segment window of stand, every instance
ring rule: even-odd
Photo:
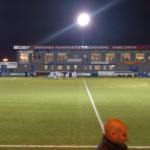
[[[85,70],[87,70],[87,65],[83,65],[83,70],[87,71]]]
[[[50,65],[50,70],[54,70],[54,65]]]
[[[54,62],[54,54],[52,53],[45,53],[45,63]]]
[[[62,71],[63,69],[63,65],[57,65],[57,70]]]
[[[48,68],[49,70],[48,65],[44,65],[44,70],[48,70]]]
[[[78,69],[78,66],[76,65],[73,66],[75,71],[76,70]]]
[[[32,56],[32,61],[35,62],[41,62],[42,60],[42,54],[37,53],[33,53]]]
[[[66,65],[66,70],[70,70],[70,65]]]
[[[140,61],[141,62],[145,60],[145,56],[144,53],[136,53],[135,56],[135,61]]]
[[[106,53],[106,61],[114,62],[115,60],[115,53]]]
[[[101,61],[101,53],[91,53],[91,61]]]
[[[115,70],[115,65],[109,65],[109,70]]]
[[[58,62],[62,62],[67,61],[67,53],[58,53],[57,56],[57,60]]]
[[[29,53],[26,51],[20,51],[20,53],[19,57],[20,55],[19,59],[19,63],[24,64],[29,63]]]
[[[103,65],[103,70],[107,70],[107,65]]]
[[[92,65],[89,65],[89,70],[92,70]]]
[[[95,65],[95,70],[101,70],[102,69],[101,65]]]
[[[129,53],[122,53],[121,56],[121,61],[124,62],[131,61],[131,54]]]

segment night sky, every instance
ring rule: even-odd
[[[3,57],[8,57],[10,61],[16,61],[16,53],[13,49],[13,45],[62,45],[66,46],[71,45],[82,45],[82,34],[84,29],[84,44],[87,45],[150,45],[150,0],[0,0],[0,60],[1,62]],[[76,24],[77,16],[82,12],[86,12],[90,15],[91,19],[90,24],[83,29]]]

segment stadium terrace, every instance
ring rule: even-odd
[[[130,45],[108,46],[51,46],[46,46],[20,45],[16,45],[12,48],[17,51],[17,60],[16,65],[11,65],[9,61],[9,63],[1,64],[1,75],[6,76],[18,74],[23,75],[27,75],[27,76],[31,74],[35,76],[42,75],[48,75],[52,71],[67,71],[71,72],[76,71],[78,75],[99,76],[127,76],[138,77],[136,76],[145,77],[150,76],[150,45]]]

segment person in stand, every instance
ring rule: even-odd
[[[127,128],[125,124],[121,121],[119,119],[113,118],[111,119],[109,119],[104,126],[104,130],[105,132],[103,136],[101,144],[98,146],[98,150],[126,150],[128,149],[125,143],[128,139],[127,132]]]

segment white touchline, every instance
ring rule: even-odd
[[[92,146],[88,145],[87,146],[85,145],[77,145],[79,146],[75,145],[0,145],[0,147],[9,147],[24,148],[95,148],[98,146],[90,145]]]
[[[89,148],[95,148],[98,146],[96,145],[90,145],[92,146],[88,145],[0,145],[0,147],[7,147],[5,148],[9,147],[8,148],[14,147],[12,148],[58,148],[63,149],[61,148],[66,148],[70,149],[71,147],[71,149],[82,148],[84,149]],[[150,149],[150,146],[128,146],[130,150],[131,149],[140,149],[138,150],[145,149]]]
[[[99,115],[94,102],[89,90],[87,85],[83,77],[83,81],[87,91],[89,97],[93,107],[96,115],[99,123],[102,130],[102,133],[105,134],[104,127],[102,120],[100,116],[101,115]]]

